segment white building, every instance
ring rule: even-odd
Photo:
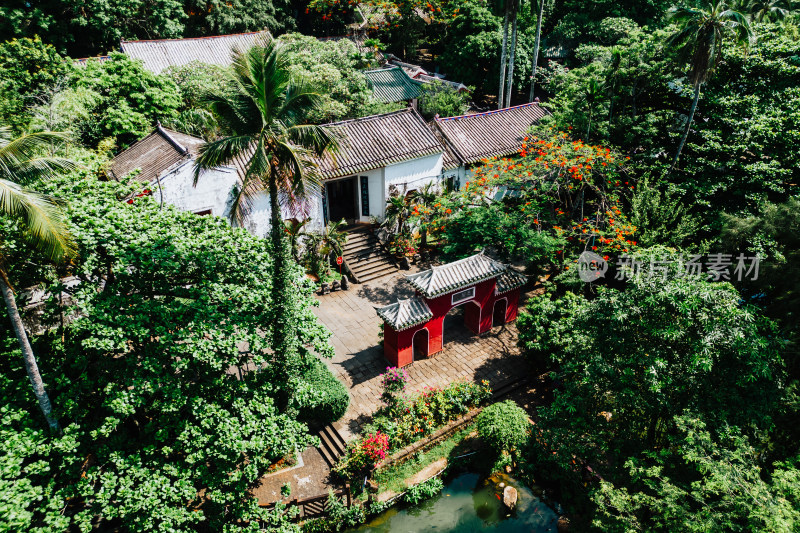
[[[349,224],[384,218],[387,197],[394,194],[405,195],[429,183],[447,184],[458,189],[471,175],[470,167],[486,158],[517,153],[527,130],[547,112],[536,103],[485,113],[437,119],[428,125],[413,107],[387,114],[354,119],[325,125],[338,133],[340,149],[336,155],[326,155],[317,162],[324,179],[321,194],[310,201],[301,214],[284,209],[283,219],[311,217],[311,228],[319,228],[331,220],[346,220]],[[120,154],[113,160],[108,172],[111,177],[120,180],[138,170],[133,178],[152,190],[155,198],[183,210],[203,215],[229,216],[233,198],[241,183],[245,161],[201,173],[196,187],[193,182],[195,160],[203,140],[158,126],[155,131]],[[255,194],[244,217],[244,226],[255,235],[267,236],[270,212],[267,192]]]
[[[320,207],[324,221],[344,219],[353,222],[369,222],[370,217],[383,218],[387,199],[393,193],[404,195],[429,183],[441,181],[444,156],[444,147],[416,110],[409,108],[396,112],[349,120],[327,125],[338,133],[340,150],[335,156],[327,155],[319,162],[325,181]]]

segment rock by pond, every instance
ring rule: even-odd
[[[503,502],[506,507],[510,510],[514,510],[517,504],[518,498],[518,492],[514,487],[510,486],[505,486],[503,493]]]

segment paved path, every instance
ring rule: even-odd
[[[379,336],[382,323],[374,309],[393,302],[398,298],[413,296],[413,291],[401,272],[359,285],[352,285],[348,291],[340,291],[317,297],[321,305],[314,310],[320,320],[333,332],[332,342],[335,349],[335,358],[326,362],[341,381],[348,386],[351,398],[350,407],[342,419],[333,424],[346,441],[356,437],[361,427],[380,404],[380,376],[389,364],[384,358]],[[455,308],[445,320],[444,329],[445,349],[431,358],[417,361],[406,368],[410,376],[409,389],[413,391],[426,386],[444,386],[457,379],[472,381],[488,380],[494,389],[528,371],[527,363],[519,353],[516,344],[516,328],[514,324],[494,328],[482,337],[478,337],[464,326],[462,308]],[[292,498],[305,498],[327,492],[329,469],[316,448],[309,448],[303,452],[304,466],[263,478],[261,483],[253,492],[263,504],[280,499],[280,486],[286,482],[292,483]]]
[[[304,499],[326,494],[330,488],[328,482],[329,468],[317,448],[309,447],[302,454],[303,464],[295,467],[262,477],[258,485],[252,490],[252,494],[264,505],[283,499],[280,492],[281,488],[285,483],[289,483],[291,487],[290,499]]]
[[[382,323],[374,309],[393,302],[399,297],[413,296],[413,290],[400,273],[358,285],[352,285],[348,291],[339,291],[319,297],[320,307],[314,310],[322,322],[333,332],[334,358],[327,362],[339,379],[349,387],[351,398],[350,406],[344,417],[333,425],[347,441],[352,439],[380,404],[380,376],[388,365],[383,355],[383,348],[379,343],[379,333]],[[477,336],[464,326],[462,308],[455,308],[445,320],[444,329],[445,349],[431,358],[417,361],[406,368],[410,378],[409,387],[411,391],[427,386],[444,386],[457,379],[472,381],[488,380],[494,389],[527,371],[526,363],[516,347],[516,328],[514,324],[494,328],[482,337]]]

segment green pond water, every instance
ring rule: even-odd
[[[465,473],[451,479],[440,494],[413,507],[401,507],[389,509],[365,525],[348,531],[348,533],[391,533],[453,532],[464,533],[493,531],[507,533],[525,533],[556,532],[558,516],[555,511],[538,498],[530,489],[505,476],[485,479],[475,473]],[[498,486],[500,481],[517,489],[519,497],[516,510],[510,513],[501,503],[502,490]]]

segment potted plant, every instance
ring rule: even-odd
[[[409,260],[415,256],[417,252],[416,244],[412,236],[407,234],[399,234],[390,242],[389,249],[390,253],[396,257],[402,269],[406,269],[410,268]]]

